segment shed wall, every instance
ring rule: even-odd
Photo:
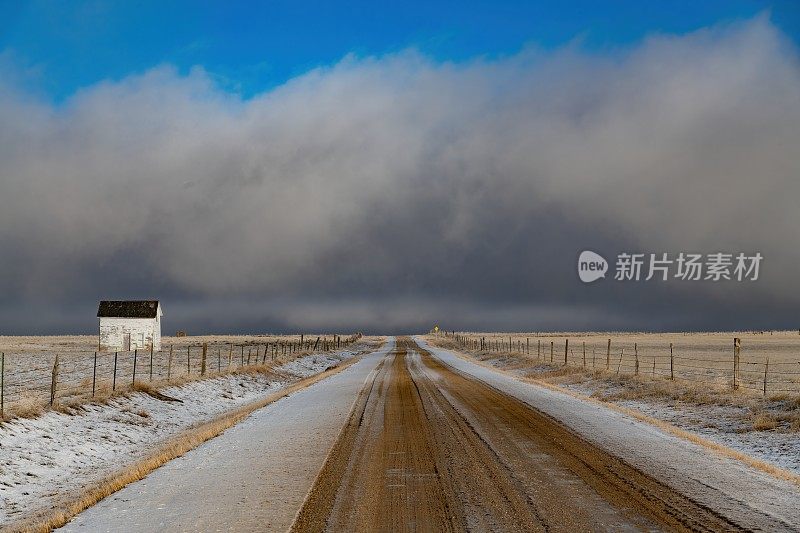
[[[127,318],[99,318],[99,351],[120,351],[124,349],[124,334],[130,334],[131,340],[130,349],[150,349],[151,345],[156,352],[161,349],[160,317],[153,319]]]

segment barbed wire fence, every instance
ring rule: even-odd
[[[587,370],[656,380],[687,381],[703,384],[755,391],[765,396],[775,393],[800,393],[800,354],[796,361],[786,360],[788,356],[779,357],[765,353],[742,356],[740,338],[735,338],[729,357],[725,357],[719,350],[714,357],[692,356],[689,348],[678,348],[672,343],[665,347],[641,349],[637,342],[620,347],[621,342],[608,338],[605,343],[580,341],[577,345],[569,337],[549,338],[526,337],[473,335],[451,331],[440,331],[434,334],[451,339],[463,348],[479,353],[492,354],[518,354],[555,367],[577,367]]]
[[[239,343],[219,341],[172,344],[161,350],[145,349],[112,352],[48,351],[0,352],[0,422],[7,417],[64,405],[74,405],[115,394],[148,387],[157,387],[232,373],[261,370],[268,371],[273,367],[301,356],[326,353],[347,348],[362,338],[360,332],[346,336],[337,335],[309,337],[305,335],[262,342],[255,340]]]

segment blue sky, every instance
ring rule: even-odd
[[[378,6],[373,2],[140,2],[16,1],[0,2],[0,52],[25,74],[26,89],[59,102],[79,89],[106,79],[115,80],[168,62],[184,73],[197,64],[206,68],[223,86],[246,97],[262,92],[314,67],[334,63],[347,54],[380,55],[412,47],[437,60],[462,60],[477,56],[495,57],[515,53],[528,44],[550,50],[578,38],[587,49],[608,49],[635,43],[649,33],[684,33],[717,23],[748,18],[768,10],[771,21],[796,43],[800,34],[800,8],[795,0],[707,0],[702,2],[673,0],[661,2],[605,2],[602,8],[594,1],[486,2],[384,2]]]

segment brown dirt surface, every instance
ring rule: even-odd
[[[472,530],[515,531],[586,531],[611,530],[737,531],[744,529],[581,438],[555,420],[520,401],[444,365],[411,340],[403,338],[367,380],[340,435],[294,523],[292,531],[465,531]]]

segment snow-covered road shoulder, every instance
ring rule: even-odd
[[[507,374],[480,365],[462,358],[450,351],[429,345],[420,337],[415,337],[418,343],[443,362],[455,369],[472,376],[526,403],[559,421],[583,437],[659,480],[670,485],[697,502],[719,511],[741,525],[755,529],[771,524],[777,529],[795,530],[800,528],[800,490],[794,483],[776,478],[733,459],[721,456],[704,447],[670,434],[656,427],[596,403],[584,401],[571,395],[517,380]]]
[[[366,380],[396,344],[391,337],[381,348],[365,355],[339,372],[258,409],[233,427],[118,491],[76,516],[59,531],[70,532],[116,533],[160,531],[204,532],[211,531],[239,531],[282,532],[287,531],[339,435]]]
[[[283,389],[303,378],[316,375],[351,359],[359,353],[356,348],[337,352],[304,356],[275,368],[273,373],[248,373],[230,374],[161,389],[161,393],[180,402],[162,400],[145,393],[134,393],[117,397],[102,405],[86,405],[73,415],[52,411],[33,419],[15,419],[0,426],[0,528],[39,512],[49,510],[67,495],[82,492],[85,487],[114,473],[157,449],[162,442],[235,409],[249,405]]]

